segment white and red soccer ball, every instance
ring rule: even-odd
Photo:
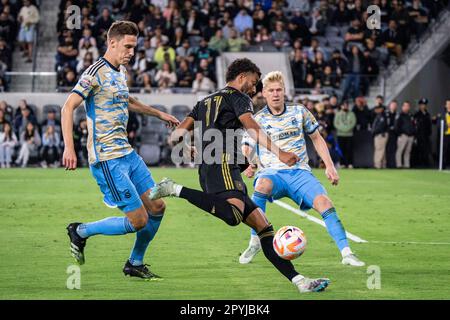
[[[302,255],[306,248],[307,244],[307,240],[304,232],[300,229],[294,226],[284,226],[277,231],[274,237],[273,242],[273,246],[276,253],[282,258],[286,260],[292,260],[297,258]]]

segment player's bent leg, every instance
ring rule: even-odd
[[[245,223],[256,230],[260,239],[263,252],[266,257],[278,270],[281,273],[295,285],[301,293],[306,292],[319,292],[324,290],[330,282],[328,278],[312,279],[306,278],[298,273],[295,269],[291,261],[282,259],[274,250],[273,245],[274,230],[271,224],[267,220],[265,216],[259,208],[255,208],[248,216],[245,220]]]
[[[265,214],[266,207],[266,203],[269,198],[272,191],[273,183],[271,179],[262,177],[257,180],[255,188],[255,191],[252,196],[252,200]],[[239,257],[239,262],[242,264],[247,264],[251,262],[256,255],[261,249],[260,241],[256,231],[253,229],[251,229],[251,235],[248,247]]]
[[[148,215],[148,221],[145,227],[140,230],[136,233],[136,239],[132,251],[128,260],[124,267],[124,271],[125,275],[136,276],[149,280],[158,280],[163,278],[151,272],[144,263],[144,256],[149,245],[155,236],[158,230],[165,211],[165,203],[161,199],[153,201],[148,198],[150,191],[150,189],[140,196],[143,202]]]
[[[358,259],[355,254],[351,251],[343,224],[342,224],[332,203],[328,196],[324,195],[319,195],[314,198],[313,205],[314,209],[320,213],[325,223],[328,232],[335,242],[341,253],[342,257],[342,262],[344,265],[359,266],[363,266],[366,264]]]
[[[217,217],[226,223],[231,226],[237,226],[243,219],[242,211],[244,206],[241,200],[237,199],[233,200],[227,196],[227,191],[219,195],[188,188],[177,184],[172,180],[168,178],[165,178],[153,187],[149,197],[152,200],[154,200],[169,196],[174,196],[186,199],[192,204],[205,211]]]

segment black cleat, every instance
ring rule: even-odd
[[[67,229],[70,240],[70,248],[71,254],[76,260],[79,265],[83,265],[85,263],[84,250],[86,243],[86,239],[80,237],[76,230],[77,230],[77,227],[82,223],[72,223],[67,226]]]
[[[129,275],[131,277],[138,277],[144,279],[148,281],[163,280],[163,278],[151,272],[151,271],[146,267],[150,265],[145,264],[138,266],[133,266],[130,262],[128,259],[123,269],[123,274],[124,272],[125,276]]]

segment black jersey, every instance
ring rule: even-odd
[[[229,129],[237,130],[243,127],[239,119],[240,116],[248,112],[253,113],[253,103],[249,96],[232,87],[226,87],[206,97],[198,102],[188,116],[193,118],[196,121],[201,121],[202,125],[202,138],[207,129],[217,129],[222,133],[223,143],[223,148],[222,153],[226,153],[227,141],[226,130]],[[238,135],[234,140],[233,152],[236,160],[240,158],[241,150],[240,142],[242,137]],[[205,141],[206,139],[202,139],[202,146],[203,150],[214,141]]]

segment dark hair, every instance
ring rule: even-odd
[[[107,35],[107,39],[116,38],[117,40],[121,40],[125,35],[129,35],[138,36],[139,32],[139,30],[137,26],[134,22],[128,21],[115,21],[111,26],[108,31]]]
[[[226,82],[228,82],[232,81],[237,78],[240,74],[245,73],[256,73],[260,78],[261,74],[260,69],[250,60],[246,58],[241,58],[243,59],[237,59],[233,61],[230,65],[227,70],[226,77]]]

